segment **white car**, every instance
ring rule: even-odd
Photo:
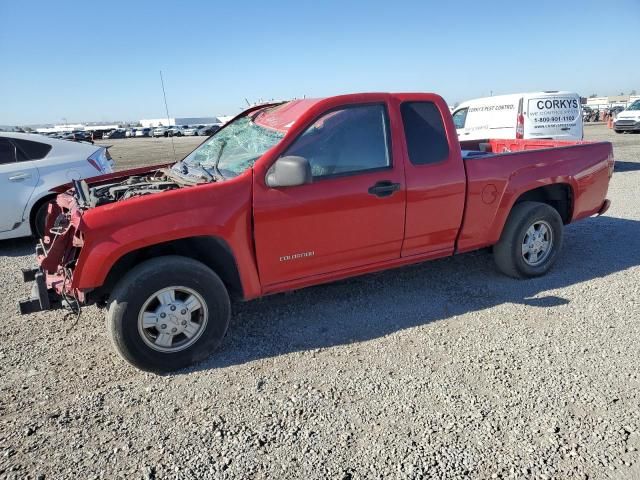
[[[178,137],[183,136],[183,127],[174,125],[174,126],[167,127],[167,136],[171,137],[172,136],[176,136]]]
[[[152,131],[152,137],[164,137],[166,136],[167,128],[162,126],[157,126],[159,127],[155,127]]]
[[[0,132],[0,201],[2,205],[0,212],[0,240],[33,235],[42,236],[44,232],[44,222],[48,204],[56,195],[52,189],[75,179],[87,178],[113,172],[113,162],[106,147],[87,143],[55,139],[35,134],[27,134],[8,132]]]
[[[182,132],[184,136],[197,136],[199,135],[198,131],[203,127],[203,125],[200,125],[196,126],[192,126],[184,128]]]
[[[583,140],[583,124],[580,97],[577,93],[562,91],[546,91],[544,92],[525,93],[479,98],[461,103],[452,114],[457,133],[460,141],[479,140],[495,138],[502,139],[538,139]]]
[[[624,110],[618,113],[614,122],[613,127],[616,133],[622,133],[626,131],[635,132],[640,132],[640,100],[637,100],[632,103]]]
[[[135,137],[147,137],[151,136],[151,131],[153,131],[149,128],[139,128],[135,130]]]

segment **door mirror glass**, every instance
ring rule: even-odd
[[[278,159],[269,170],[265,180],[267,185],[272,188],[297,186],[313,182],[310,163],[306,158],[299,156],[286,156]]]

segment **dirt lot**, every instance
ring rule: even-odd
[[[0,478],[448,478],[543,478],[640,479],[640,206],[640,135],[616,135],[602,126],[586,126],[587,139],[613,140],[618,161],[609,196],[614,204],[607,215],[568,226],[560,260],[552,272],[539,280],[517,281],[498,275],[489,254],[479,252],[237,305],[224,347],[204,363],[179,374],[161,377],[133,370],[113,352],[105,331],[103,311],[88,307],[77,323],[57,311],[18,317],[15,302],[29,294],[29,286],[20,282],[19,268],[33,265],[29,240],[0,242],[0,309],[6,313],[0,327]],[[132,139],[109,142],[119,167],[168,161],[174,156],[170,139]],[[174,139],[177,156],[192,150],[201,138]]]
[[[147,137],[139,138],[105,140],[96,141],[97,144],[104,145],[110,145],[110,152],[116,163],[116,169],[120,170],[152,164],[168,163],[182,158],[188,154],[207,138],[200,136],[190,136],[192,137],[156,138],[151,138]]]

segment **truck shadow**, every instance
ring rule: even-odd
[[[618,173],[619,172],[625,172],[636,171],[640,170],[640,162],[624,161],[616,161],[614,168],[614,172]]]
[[[365,276],[234,305],[234,312],[227,336],[221,349],[205,361],[187,370],[191,371],[225,367],[295,352],[327,348],[379,338],[396,332],[507,303],[522,304],[534,308],[552,308],[570,303],[567,299],[546,292],[602,277],[640,265],[640,221],[608,217],[588,219],[567,227],[563,251],[554,269],[543,277],[527,280],[510,279],[497,272],[491,255],[485,252],[477,252]]]
[[[36,241],[31,237],[23,237],[14,239],[0,240],[0,258],[5,257],[19,257],[35,253],[34,252]]]

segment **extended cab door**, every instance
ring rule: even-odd
[[[16,147],[9,139],[0,137],[0,188],[2,203],[0,210],[0,231],[7,231],[12,230],[22,221],[25,208],[38,182],[39,177],[38,170],[35,166],[33,161],[29,161],[21,157]]]
[[[386,102],[344,105],[324,112],[311,123],[280,156],[302,156],[311,163],[313,182],[293,187],[268,188],[262,178],[256,178],[254,184],[254,231],[256,252],[260,278],[263,285],[270,285],[354,268],[373,263],[399,258],[404,234],[405,204],[405,189],[402,153],[392,142],[389,108]]]
[[[421,255],[438,256],[453,254],[465,207],[466,183],[466,175],[454,126],[446,105],[440,97],[426,94],[403,97],[400,107],[405,139],[402,143],[408,160],[405,164],[407,199],[405,237],[401,256]]]

